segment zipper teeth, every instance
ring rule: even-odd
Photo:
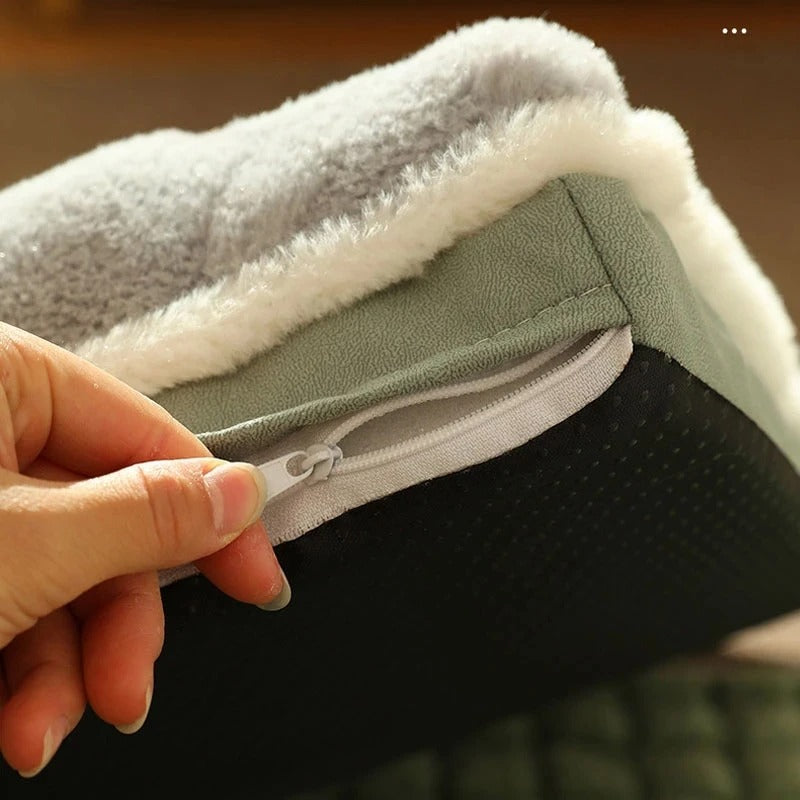
[[[468,380],[428,390],[412,396],[400,396],[378,406],[365,409],[342,423],[325,437],[325,442],[330,445],[334,445],[361,426],[390,412],[411,407],[435,400],[447,399],[476,393],[497,387],[510,382],[534,370],[543,364],[556,358],[583,337],[579,336],[563,342],[556,352],[548,354],[547,359],[538,359],[534,356],[513,368],[499,374],[477,379]]]
[[[500,405],[504,404],[573,363],[580,358],[604,338],[611,339],[619,331],[613,330],[601,333],[593,337],[591,341],[567,360],[556,365],[540,376],[509,393],[441,427],[403,442],[389,446],[357,456],[343,458],[331,471],[331,474],[344,474],[370,468],[392,457],[398,453],[402,454],[407,450],[420,451],[446,440],[463,429],[476,417]]]

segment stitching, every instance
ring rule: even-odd
[[[564,188],[577,216],[587,235],[600,265],[608,278],[616,295],[627,311],[631,323],[635,318],[622,293],[613,284],[612,276],[585,216],[577,200],[565,178],[562,177],[558,179]]]
[[[606,283],[595,287],[576,295],[570,296],[553,305],[543,308],[532,316],[522,320],[513,326],[505,328],[496,332],[485,338],[475,342],[473,346],[490,340],[504,333],[515,329],[522,325],[534,320],[546,311],[552,310],[606,288],[614,288],[611,282]]]

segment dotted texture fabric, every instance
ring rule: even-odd
[[[386,781],[372,792],[357,776],[390,759],[458,740],[494,720],[536,708],[579,689],[630,674],[673,654],[710,646],[722,635],[800,606],[800,479],[788,461],[753,422],[669,357],[640,345],[610,390],[569,419],[512,452],[347,512],[277,551],[295,591],[290,607],[274,615],[234,602],[197,577],[166,588],[167,643],[156,669],[156,693],[144,730],[128,738],[91,718],[84,721],[47,770],[32,783],[4,775],[0,797],[68,796],[90,784],[97,796],[157,796],[172,779],[202,796],[275,798],[353,780],[365,797],[415,797],[423,790]],[[552,797],[606,797],[588,787],[616,786],[634,792],[632,758],[647,760],[644,751],[621,752],[619,769],[569,738],[551,752],[559,770],[548,780]],[[485,762],[462,762],[464,786],[493,786],[505,768],[492,765],[491,748]],[[689,769],[679,757],[653,762],[666,787],[674,771]],[[651,797],[689,798],[703,795],[670,793],[653,782]],[[500,735],[527,741],[523,728]],[[682,706],[670,702],[680,731]],[[506,793],[467,794],[459,796],[514,797]],[[698,749],[697,771],[707,763]],[[636,735],[631,748],[644,747]]]

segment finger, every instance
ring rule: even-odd
[[[88,362],[53,344],[0,322],[0,366],[9,376],[8,396],[20,470],[24,472],[29,464],[40,454],[50,461],[78,473],[95,476],[146,460],[209,456],[209,451],[193,434],[153,401]]]
[[[217,587],[232,597],[241,601],[258,605],[266,610],[279,610],[287,605],[291,596],[291,590],[270,543],[263,523],[259,521],[246,528],[233,544],[210,556],[197,561],[196,565]]]
[[[219,551],[196,562],[198,569],[223,592],[238,600],[274,610],[286,606],[290,598],[290,590],[284,575],[284,586],[275,586],[273,582],[276,571],[276,557],[263,524],[258,522],[246,530],[231,544]],[[33,463],[26,472],[27,476],[50,480],[71,481],[85,478],[40,458]],[[275,599],[281,597],[281,590],[283,594],[282,600],[271,603]]]
[[[99,717],[117,726],[124,732],[133,732],[141,727],[146,717],[152,695],[153,665],[163,646],[164,618],[156,571],[113,578],[90,589],[73,602],[71,609],[82,625],[81,631],[84,683],[88,699]],[[42,459],[37,459],[27,470],[27,476],[50,480],[73,481],[84,477]]]
[[[82,623],[83,667],[84,683],[89,702],[98,716],[127,734],[141,729],[148,713],[153,689],[153,666],[161,651],[164,639],[164,616],[156,572],[116,577],[91,589],[72,604],[71,609]]]
[[[18,436],[14,426],[20,424],[20,420],[14,418],[11,409],[9,393],[1,379],[0,382],[0,467],[16,472],[19,468],[16,443]],[[2,351],[0,351],[0,377],[3,377]]]
[[[7,762],[26,777],[36,774],[48,763],[67,734],[76,726],[84,711],[85,703],[80,658],[80,644],[76,622],[66,609],[59,609],[13,640],[4,650],[4,661],[10,697],[0,713],[0,748]]]
[[[82,622],[83,668],[85,689],[90,702],[98,716],[116,725],[123,732],[133,732],[141,727],[146,717],[152,695],[153,665],[163,646],[164,618],[156,571],[113,578],[89,590],[72,604],[72,612]],[[27,476],[50,480],[73,481],[84,477],[42,459],[37,459],[27,470]]]
[[[76,473],[59,465],[53,463],[42,457],[33,461],[27,468],[24,473],[28,477],[35,478],[41,480],[61,482],[73,482],[86,479],[87,476]]]
[[[146,460],[201,457],[209,455],[207,448],[191,433],[155,404],[86,362],[32,335],[12,329],[39,358],[39,372],[47,378],[48,390],[33,386],[36,380],[29,380],[26,433],[22,438],[20,462],[26,474],[51,480],[73,480],[88,475],[97,475]],[[268,539],[248,536],[234,541],[223,550],[204,558],[197,567],[222,590],[243,601],[261,604],[273,589],[269,567],[275,558]],[[38,438],[30,433],[39,429]],[[36,457],[43,447],[46,453]],[[4,329],[0,323],[0,338]]]
[[[250,464],[231,464],[206,458],[143,463],[105,476],[69,484],[41,481],[0,471],[0,540],[9,539],[2,551],[11,555],[0,567],[0,577],[9,582],[3,591],[13,598],[13,589],[22,587],[27,617],[39,617],[73,600],[90,587],[115,576],[186,564],[221,549],[258,518],[265,502],[266,487],[262,474]],[[22,583],[30,573],[25,564],[38,565],[37,586],[45,589],[46,608],[36,604],[37,597]]]
[[[9,696],[9,694],[5,677],[5,672],[2,660],[2,652],[0,652],[0,712],[2,711],[2,707],[6,702]]]

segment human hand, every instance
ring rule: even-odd
[[[164,621],[156,570],[193,561],[216,586],[238,600],[276,609],[288,603],[289,589],[259,517],[265,501],[265,485],[258,469],[215,460],[201,442],[161,407],[77,356],[27,333],[0,323],[0,702],[0,750],[9,764],[27,777],[43,768],[83,714],[87,700],[99,717],[127,732],[138,730],[147,715],[153,688],[153,665],[163,645]]]

